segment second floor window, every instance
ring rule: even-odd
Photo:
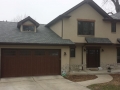
[[[35,26],[25,25],[23,25],[23,31],[35,31]]]
[[[78,21],[78,35],[94,35],[94,22],[88,21]]]

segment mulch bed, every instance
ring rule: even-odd
[[[65,77],[67,79],[74,82],[79,82],[89,80],[96,79],[98,77],[94,75],[69,75]]]

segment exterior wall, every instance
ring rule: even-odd
[[[69,46],[47,46],[33,45],[0,45],[0,50],[3,48],[10,48],[23,49],[61,49],[61,70],[64,70],[67,72],[69,71],[69,67],[68,69],[69,65],[70,56],[69,52],[70,52]],[[64,55],[64,53],[65,51],[67,55]],[[0,54],[0,56],[1,56],[1,55]],[[66,67],[68,68],[65,68]],[[66,69],[67,70],[65,70],[65,69]]]
[[[101,45],[98,46],[101,47],[100,50],[100,67],[103,67],[105,69],[108,64],[113,65],[117,65],[117,49],[115,45],[108,45],[110,46],[106,45],[99,46]],[[74,58],[70,58],[70,65],[81,65],[82,67],[82,45],[77,45],[76,48],[76,56]],[[86,63],[87,65],[86,60],[86,51],[83,50],[83,61],[84,71],[86,68]],[[86,47],[85,45],[83,49],[86,49]],[[102,51],[103,48],[104,51]]]
[[[94,37],[109,38],[113,43],[117,43],[117,38],[119,38],[120,30],[119,31],[120,27],[120,23],[117,23],[117,31],[116,33],[112,33],[111,30],[111,24],[112,23],[103,21],[104,18],[94,9],[89,5],[87,4],[85,4],[83,5],[69,14],[72,17],[64,19],[63,22],[63,38],[65,39],[69,39],[73,41],[74,42],[81,43],[85,43],[86,41],[85,42],[85,37]],[[95,35],[91,36],[93,35],[89,36],[91,35],[78,35],[77,33],[78,29],[77,24],[77,19],[82,19],[95,20]]]
[[[25,21],[27,22],[23,23],[23,25],[35,25],[30,21]]]
[[[50,27],[50,29],[54,31],[55,33],[61,37],[62,37],[62,20],[59,21]]]
[[[82,45],[76,45],[75,52],[75,57],[70,57],[70,65],[81,65],[82,63]]]

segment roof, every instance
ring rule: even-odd
[[[120,44],[120,38],[119,38],[117,40]]]
[[[29,20],[30,21],[36,25],[37,28],[40,24],[29,16],[24,19],[18,22],[17,26],[19,29],[21,25],[25,22]]]
[[[60,15],[47,24],[46,26],[48,26],[48,27],[52,25],[63,18],[76,9],[81,6],[87,3],[88,4],[92,7],[100,14],[105,18],[109,18],[112,19],[112,17],[111,17],[102,9],[92,0],[85,0],[83,1],[77,5],[70,9],[64,13]]]
[[[113,18],[114,19],[120,19],[120,12],[117,13],[110,16]]]
[[[91,43],[94,44],[92,43],[99,44],[112,44],[112,42],[107,38],[94,38],[88,37],[84,39],[88,42],[86,43]]]
[[[50,45],[56,44],[61,45],[61,44],[65,45],[70,44],[68,45],[72,45],[74,44],[71,40],[67,39],[63,39],[53,32],[53,31],[46,27],[44,26],[46,25],[42,24],[37,28],[37,32],[21,32],[17,27],[17,22],[5,22],[1,21],[0,24],[0,43],[16,43],[17,45],[17,43],[21,44],[19,43],[28,44],[52,44]]]

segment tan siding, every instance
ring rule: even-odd
[[[75,54],[76,52],[75,57],[71,57],[70,60],[70,65],[81,65],[82,63],[81,64],[82,60],[82,46],[78,45],[77,45],[75,49]]]
[[[117,64],[117,51],[116,46],[111,46],[113,45],[107,46],[104,45],[102,46],[99,45],[100,48],[101,46],[100,50],[100,65],[102,67],[107,65],[108,64]],[[72,58],[74,57],[70,58],[70,65],[82,65],[82,45],[77,45],[76,48],[76,57]],[[86,51],[83,51],[83,57],[84,69],[86,69],[86,63],[87,65],[86,60]],[[102,48],[104,51],[101,50]],[[84,49],[86,49],[85,46]]]
[[[103,21],[103,17],[95,10],[89,5],[87,4],[84,5],[75,10],[68,15],[72,16],[68,19],[64,19],[64,27],[63,31],[64,29],[63,38],[66,39],[70,39],[74,42],[77,42],[82,43],[86,42],[85,39],[85,37],[89,37],[87,36],[77,35],[77,29],[78,31],[77,24],[77,19],[82,19],[95,20],[95,35],[93,36],[88,36],[90,37],[94,37],[109,38],[113,43],[117,43],[116,38],[118,38],[120,33],[120,23],[117,24],[117,31],[116,33],[112,33],[111,30],[111,24],[112,23]]]
[[[35,25],[30,21],[25,21],[27,22],[23,23],[23,25]]]
[[[55,24],[50,27],[50,29],[54,31],[55,33],[61,37],[62,37],[62,20],[59,21],[55,23]]]

